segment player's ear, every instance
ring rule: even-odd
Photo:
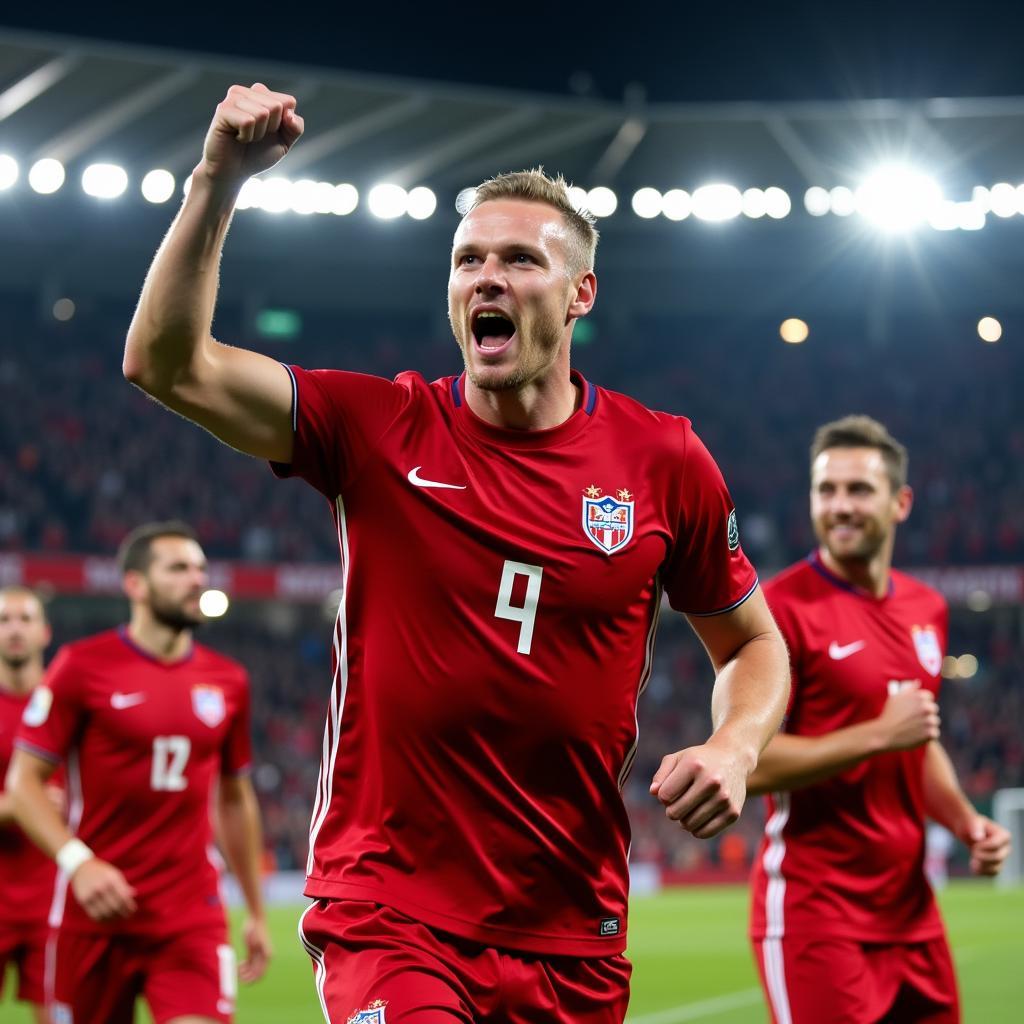
[[[568,309],[568,318],[573,319],[585,316],[589,313],[596,299],[597,285],[596,277],[593,271],[585,271],[579,281],[575,282],[576,288]]]
[[[904,485],[896,492],[896,523],[903,523],[908,519],[912,509],[914,497],[912,489],[909,485]]]
[[[122,580],[122,589],[131,602],[145,599],[146,586],[145,575],[137,570],[129,570],[124,573]]]

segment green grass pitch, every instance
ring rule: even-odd
[[[757,987],[756,971],[745,938],[747,892],[739,887],[675,889],[654,897],[635,900],[631,912],[629,953],[635,967],[629,1020],[641,1024],[681,1024],[703,1020],[712,1024],[763,1024],[767,1019]],[[985,883],[960,882],[952,885],[940,896],[960,977],[965,1024],[1012,1024],[1024,1019],[1024,889],[998,890]],[[272,969],[261,983],[241,990],[236,1024],[317,1024],[323,1020],[314,992],[309,961],[298,942],[295,929],[299,908],[272,911],[276,949]],[[29,1024],[28,1014],[10,1004],[10,984],[0,1017],[11,1024]]]

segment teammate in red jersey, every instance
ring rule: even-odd
[[[718,672],[710,741],[666,756],[651,787],[671,818],[699,837],[711,837],[736,819],[744,800],[747,774],[780,720],[786,697],[786,654],[738,539],[731,502],[718,468],[685,419],[650,411],[569,371],[569,347],[574,321],[588,313],[596,297],[594,225],[570,205],[564,185],[535,172],[503,176],[482,187],[454,237],[448,312],[467,372],[430,384],[410,372],[393,381],[333,370],[304,371],[210,338],[219,253],[236,196],[245,179],[281,158],[303,130],[292,98],[257,87],[233,87],[217,111],[187,200],[148,277],[127,342],[124,371],[131,380],[240,450],[272,460],[279,475],[300,475],[329,498],[336,520],[344,587],[335,636],[335,671],[311,831],[307,893],[315,899],[300,925],[327,1019],[416,1024],[561,1020],[590,1024],[621,1022],[628,998],[629,965],[624,959],[629,828],[620,793],[638,743],[635,706],[649,672],[661,591],[692,620]]]
[[[891,567],[895,530],[911,511],[906,451],[876,420],[854,415],[820,428],[811,455],[811,516],[820,547],[809,559],[784,571],[766,586],[769,603],[789,646],[792,664],[792,697],[785,728],[768,746],[750,780],[750,792],[769,793],[765,838],[754,870],[751,932],[765,992],[776,1024],[874,1024],[881,1021],[953,1024],[959,1020],[956,982],[940,916],[924,872],[926,815],[944,825],[970,848],[972,870],[985,876],[997,873],[1010,848],[1006,830],[975,811],[959,787],[952,764],[939,742],[939,718],[936,701],[947,634],[948,607],[938,593]]]
[[[44,952],[47,935],[47,915],[54,888],[55,867],[15,824],[10,797],[0,788],[0,991],[7,963],[15,963],[18,973],[17,999],[31,1004],[37,1024],[48,1024],[44,1006]],[[0,781],[6,775],[20,718],[32,692],[43,678],[43,653],[50,641],[51,632],[41,600],[32,590],[19,586],[0,588]],[[46,792],[59,813],[64,814],[64,793],[59,787],[49,786]]]
[[[206,559],[190,528],[174,522],[142,526],[127,537],[119,556],[132,613],[128,625],[62,647],[25,711],[8,780],[18,822],[61,869],[50,914],[52,970],[47,979],[47,1001],[55,1024],[130,1024],[138,995],[145,996],[156,1023],[202,1024],[232,1020],[236,970],[219,891],[219,874],[210,819],[213,793],[227,857],[244,893],[249,912],[244,934],[249,956],[240,973],[244,980],[255,980],[265,968],[270,951],[259,886],[260,826],[256,799],[246,774],[250,764],[248,676],[240,665],[194,642],[192,632],[203,619],[198,600],[207,582]],[[68,826],[48,805],[43,788],[56,763],[65,761],[71,802]]]

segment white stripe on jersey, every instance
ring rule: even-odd
[[[79,750],[75,748],[68,753],[66,760],[66,772],[69,797],[69,807],[68,828],[74,836],[80,825],[84,808],[80,771]],[[70,878],[62,871],[58,871],[50,910],[48,923],[51,928],[59,928],[62,922]]]
[[[333,792],[334,769],[339,746],[340,728],[346,700],[348,683],[346,606],[349,574],[349,549],[344,505],[340,494],[336,499],[337,527],[342,573],[342,585],[334,638],[335,671],[332,686],[328,719],[325,725],[324,741],[317,798],[311,824],[306,874],[312,874],[315,860],[315,844],[329,810]]]
[[[634,762],[638,746],[639,736],[638,708],[640,698],[646,688],[652,671],[655,636],[660,618],[662,591],[660,579],[656,579],[653,597],[653,610],[651,623],[646,640],[645,661],[639,682],[634,710],[635,733],[633,742],[625,758],[618,777],[618,787],[621,792],[627,780]]]
[[[324,993],[324,987],[326,979],[326,968],[324,952],[314,945],[306,936],[304,930],[304,920],[307,914],[316,906],[316,901],[308,906],[299,919],[298,928],[298,933],[300,941],[313,961],[315,984],[322,1011],[327,1024],[332,1024],[328,1010]]]
[[[762,945],[768,993],[777,1024],[791,1024],[791,1015],[788,997],[781,940],[785,933],[785,915],[784,908],[786,881],[782,871],[782,865],[786,850],[783,832],[790,813],[790,793],[783,792],[772,794],[776,809],[766,824],[765,831],[768,842],[762,861],[767,881],[765,899],[766,931]]]

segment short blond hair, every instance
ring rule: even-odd
[[[580,272],[593,270],[599,234],[595,226],[595,219],[588,211],[579,209],[574,205],[568,193],[569,185],[561,174],[551,177],[540,167],[527,170],[499,174],[481,183],[476,189],[472,199],[464,213],[468,213],[486,202],[503,199],[512,199],[544,203],[558,210],[564,217],[568,230],[567,269],[572,277]]]
[[[826,450],[837,448],[866,448],[878,450],[883,457],[893,494],[906,484],[908,472],[908,453],[906,448],[890,434],[885,426],[868,415],[850,415],[826,424],[818,429],[811,447],[811,463],[812,467],[819,455]]]

